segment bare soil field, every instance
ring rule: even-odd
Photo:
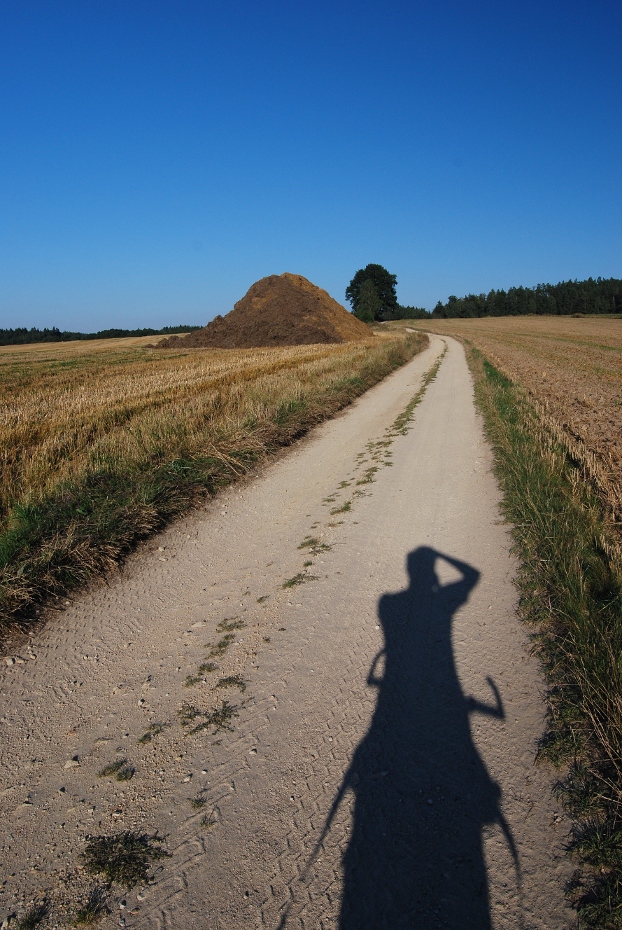
[[[539,406],[541,415],[583,467],[598,489],[615,525],[622,521],[622,319],[607,317],[503,317],[497,318],[407,321],[409,327],[455,335],[468,340],[508,377],[526,389]]]

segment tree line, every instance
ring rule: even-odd
[[[506,290],[491,290],[488,294],[470,295],[460,298],[450,296],[446,304],[438,302],[431,315],[438,318],[501,316],[535,314],[533,315],[611,314],[622,313],[622,280],[613,278],[590,278],[586,280],[561,282],[555,285],[540,284],[533,288],[517,287]]]
[[[602,278],[561,282],[555,285],[540,284],[533,288],[515,287],[506,290],[492,290],[487,294],[471,294],[458,298],[452,295],[444,305],[440,300],[431,313],[422,308],[399,305],[396,293],[397,278],[380,265],[370,264],[358,270],[346,289],[346,299],[352,304],[352,313],[365,322],[399,319],[411,319],[523,315],[622,314],[622,279]]]
[[[145,336],[166,335],[183,332],[192,332],[202,327],[181,325],[176,327],[167,326],[160,329],[145,328],[132,330],[116,329],[108,329],[92,333],[81,333],[66,331],[61,331],[56,327],[40,329],[34,327],[29,329],[22,327],[11,329],[0,329],[0,345],[17,345],[34,343],[55,342]]]

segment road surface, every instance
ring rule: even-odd
[[[134,830],[164,836],[170,857],[153,863],[152,879],[125,893],[113,885],[100,927],[183,928],[338,928],[342,930],[565,928],[576,924],[562,891],[571,870],[562,850],[568,827],[551,796],[551,774],[533,766],[535,747],[543,728],[542,679],[517,618],[510,542],[462,347],[452,339],[432,336],[427,350],[242,485],[230,488],[130,557],[122,573],[69,602],[2,666],[0,818],[4,875],[0,898],[0,920],[45,895],[47,915],[41,926],[64,926],[95,883],[79,864],[88,837]],[[440,368],[408,422],[402,415],[443,352]],[[116,760],[132,778],[97,775]]]

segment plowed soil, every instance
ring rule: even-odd
[[[256,282],[226,316],[218,316],[205,327],[184,337],[172,336],[160,343],[159,347],[174,347],[183,343],[183,347],[245,348],[300,345],[323,343],[337,343],[366,339],[370,334],[370,329],[323,290],[300,275],[285,273],[263,278]]]

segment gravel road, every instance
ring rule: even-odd
[[[44,927],[65,927],[97,883],[80,864],[87,837],[132,831],[163,836],[170,857],[153,862],[150,882],[104,891],[110,911],[98,925],[154,928],[338,928],[344,930],[567,928],[577,923],[564,901],[563,885],[572,872],[562,849],[569,828],[551,795],[551,773],[533,766],[535,746],[543,727],[542,680],[518,620],[509,536],[499,516],[499,497],[462,347],[450,338],[432,336],[427,350],[245,483],[226,491],[132,555],[119,575],[59,607],[50,621],[4,661],[0,672],[1,852],[0,921],[45,899]],[[440,369],[407,423],[403,413],[440,357]],[[101,773],[116,762],[126,780]]]

